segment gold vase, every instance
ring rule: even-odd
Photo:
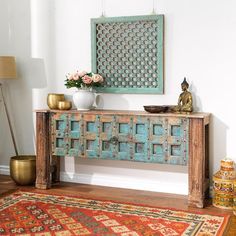
[[[10,174],[11,178],[15,181],[16,184],[21,185],[30,185],[34,183],[36,179],[36,156],[32,155],[18,155],[20,156],[15,156],[11,157],[10,164]]]
[[[58,104],[58,109],[63,110],[67,110],[71,109],[72,105],[72,102],[70,101],[59,101]]]
[[[47,97],[47,104],[50,109],[58,109],[58,105],[59,101],[64,101],[65,99],[65,98],[64,94],[49,93]]]

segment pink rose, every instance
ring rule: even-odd
[[[73,80],[73,75],[71,75],[69,74],[67,78],[69,79],[67,80]]]
[[[93,78],[87,75],[85,75],[82,79],[85,84],[91,84],[93,80],[91,79]]]
[[[79,80],[79,76],[78,73],[76,73],[71,76],[73,76],[73,80]]]
[[[78,76],[81,77],[85,76],[87,73],[86,71],[80,71],[79,73],[78,71]]]
[[[102,76],[98,74],[94,74],[92,77],[93,82],[98,83],[96,82],[101,82],[99,83],[103,82],[103,77]]]

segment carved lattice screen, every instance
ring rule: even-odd
[[[97,73],[101,74],[105,79],[105,83],[103,87],[98,89],[98,92],[117,93],[154,93],[163,94],[163,15],[150,15],[148,16],[118,17],[107,18],[103,17],[94,19],[91,20],[92,54],[92,70]]]

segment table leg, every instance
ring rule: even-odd
[[[37,148],[36,153],[36,188],[42,189],[46,189],[51,187],[50,170],[50,147],[49,143],[50,143],[49,139],[50,134],[49,119],[49,113],[47,112],[37,112],[36,115],[36,144]]]
[[[189,185],[188,204],[195,207],[202,208],[204,207],[205,193],[205,137],[205,127],[203,119],[190,119],[190,131],[191,137],[190,135],[189,156],[189,162],[188,171],[189,181]]]

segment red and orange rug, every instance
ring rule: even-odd
[[[222,235],[228,220],[229,216],[221,215],[211,215],[199,214],[175,210],[121,203],[106,201],[86,199],[77,197],[54,195],[23,191],[19,191],[0,199],[0,235],[35,236],[49,236],[53,235],[58,236],[83,235],[112,236],[118,235],[123,236],[174,236],[183,235],[190,236],[194,235],[203,236],[217,236]]]

